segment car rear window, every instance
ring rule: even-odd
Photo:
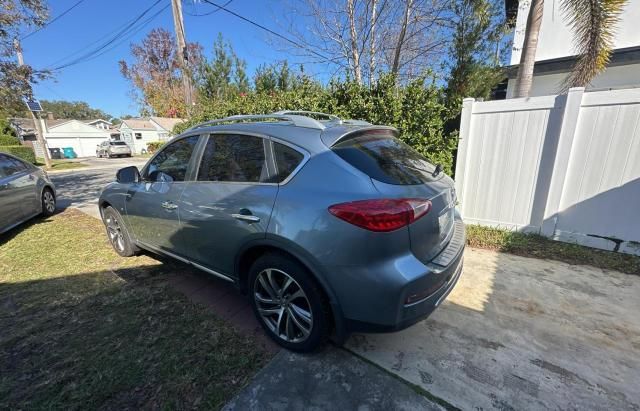
[[[413,185],[422,184],[439,179],[432,175],[435,168],[427,159],[415,150],[395,137],[389,130],[370,130],[350,136],[332,146],[332,150],[344,160],[372,178],[387,184],[402,185]]]
[[[110,142],[111,145],[115,145],[122,146],[126,145],[126,143],[122,141],[117,141],[113,142]]]

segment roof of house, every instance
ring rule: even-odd
[[[155,117],[150,117],[150,121],[151,120],[159,125],[166,130],[170,132],[172,131],[175,125],[185,122],[185,120],[180,118]]]
[[[124,124],[130,128],[133,129],[145,129],[154,130],[156,129],[154,125],[147,119],[141,118],[132,118],[130,119],[122,120],[122,124]]]
[[[87,124],[91,124],[99,122],[103,122],[109,124],[109,125],[113,124],[109,121],[102,119],[98,118],[100,119],[82,120],[82,121]]]
[[[8,120],[23,131],[34,131],[34,123],[32,119],[24,118],[12,118]],[[47,127],[52,128],[71,121],[74,121],[74,119],[45,119],[46,121]],[[91,125],[101,119],[96,120],[75,120],[86,124]]]

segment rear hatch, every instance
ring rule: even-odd
[[[366,129],[350,133],[333,144],[332,150],[351,165],[368,175],[376,188],[384,198],[415,198],[429,200],[432,207],[427,214],[412,223],[408,227],[412,252],[422,262],[427,263],[439,254],[454,236],[455,223],[454,219],[455,193],[452,180],[441,171],[437,172],[436,167],[415,150],[397,139],[395,130],[387,129]]]

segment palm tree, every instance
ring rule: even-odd
[[[577,61],[570,74],[564,82],[561,91],[565,91],[572,87],[584,87],[597,75],[605,69],[608,63],[613,45],[614,30],[620,19],[621,13],[628,0],[561,0],[561,7],[565,16],[575,35],[575,43],[578,53]],[[530,10],[527,21],[526,29],[516,83],[514,97],[528,97],[532,85],[535,56],[542,17],[544,0],[531,0]]]

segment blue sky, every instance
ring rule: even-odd
[[[42,82],[34,87],[37,99],[84,101],[113,115],[137,114],[137,107],[129,95],[130,85],[120,74],[117,62],[122,59],[130,60],[129,45],[140,40],[153,28],[162,27],[173,32],[173,22],[170,6],[132,37],[109,52],[95,59],[63,69],[55,74],[55,79]],[[153,4],[155,0],[85,0],[66,15],[40,31],[22,41],[25,62],[36,69],[46,68],[93,43],[109,34]],[[183,10],[187,40],[202,43],[207,56],[211,56],[213,43],[219,31],[231,42],[238,55],[247,61],[248,73],[252,73],[258,65],[288,58],[295,63],[296,58],[272,49],[267,33],[223,11],[219,11],[207,16],[197,17],[188,14],[203,14],[211,11],[215,8],[207,3],[193,4],[189,0]],[[279,1],[253,0],[234,0],[226,7],[263,25],[285,34],[277,19],[284,12]],[[50,14],[54,18],[78,0],[49,0]],[[322,75],[322,68],[305,66],[306,70]],[[163,0],[147,16],[162,8],[170,0]],[[219,4],[224,4],[225,0],[213,0]]]

